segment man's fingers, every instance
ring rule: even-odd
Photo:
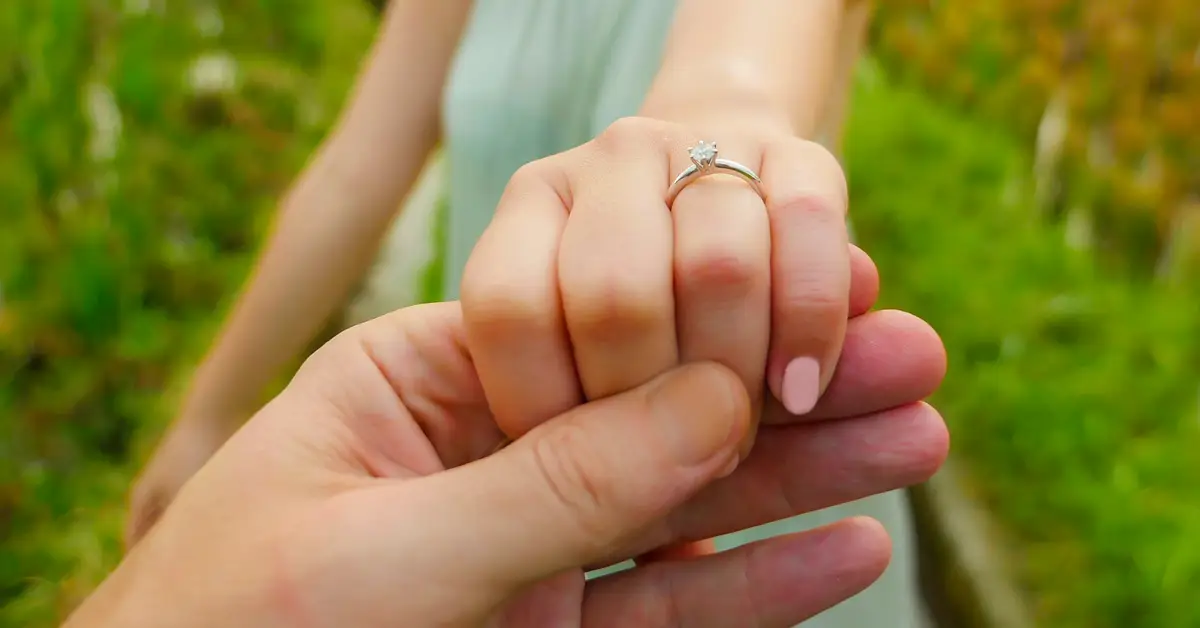
[[[785,628],[798,624],[861,591],[880,577],[890,560],[891,542],[880,524],[871,519],[855,517],[807,532],[778,537],[699,559],[658,563],[596,580],[587,585],[583,610],[584,626],[640,626],[651,627],[748,625]]]
[[[537,428],[494,456],[412,483],[395,485],[393,489],[406,492],[404,513],[393,513],[382,521],[411,517],[414,504],[421,504],[429,520],[445,522],[428,551],[451,555],[473,548],[458,565],[447,565],[458,582],[473,583],[500,596],[562,571],[593,562],[627,544],[646,527],[668,513],[737,461],[736,447],[749,423],[749,398],[739,379],[725,367],[712,364],[683,366],[631,391],[580,407]]]
[[[923,481],[942,463],[949,440],[944,423],[934,408],[916,402],[928,396],[940,382],[946,365],[941,341],[926,323],[906,313],[881,310],[849,321],[844,354],[838,373],[817,410],[800,420],[777,405],[768,408],[755,449],[737,472],[711,486],[671,516],[671,521],[648,531],[640,540],[597,565],[602,566],[666,545],[715,536]],[[776,427],[799,422],[814,429],[807,431]],[[818,485],[811,482],[814,477],[826,478]],[[815,418],[841,420],[819,422]]]
[[[676,541],[713,537],[925,482],[942,465],[949,450],[949,436],[943,420],[933,407],[918,403],[860,418],[776,428],[764,428],[755,451],[734,474],[711,485],[673,515],[670,522]]]
[[[473,359],[467,350],[460,303],[446,302],[415,306],[393,312],[345,330],[307,359],[283,395],[302,398],[295,407],[312,410],[317,402],[329,405],[333,414],[313,414],[327,419],[335,417],[353,438],[347,456],[356,465],[363,465],[372,476],[389,477],[430,474],[486,456],[502,438],[477,378]]]
[[[762,176],[771,228],[772,334],[767,373],[770,389],[789,411],[799,416],[812,410],[832,376],[838,360],[848,312],[851,276],[845,220],[847,204],[845,181],[839,164],[828,152],[815,143],[793,140],[770,145],[763,154]]]
[[[755,449],[733,474],[709,485],[660,524],[648,530],[633,543],[596,564],[612,564],[655,547],[719,536],[923,482],[939,468],[947,455],[949,439],[944,422],[935,410],[922,402],[860,418],[778,427],[762,427]]]

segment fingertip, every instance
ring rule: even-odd
[[[646,397],[650,415],[662,430],[664,442],[675,448],[674,456],[680,465],[711,465],[714,475],[724,470],[729,458],[736,458],[738,444],[744,436],[750,423],[751,407],[750,395],[739,377],[729,368],[714,362],[697,362],[683,365],[652,381],[647,390]]]
[[[729,399],[731,411],[742,419],[748,419],[752,402],[750,394],[742,378],[733,370],[724,364],[714,361],[706,361],[695,364],[697,368],[702,369],[706,377],[711,378],[712,385],[716,388],[718,381],[723,388],[721,394]]]
[[[764,591],[766,595],[773,597],[780,621],[776,625],[794,625],[861,592],[878,580],[886,570],[892,555],[892,543],[889,534],[877,520],[861,516],[845,519],[807,531],[769,541],[762,548],[772,547],[774,555],[760,563],[776,584],[775,591]],[[797,591],[804,591],[804,597],[797,596]]]
[[[699,370],[697,389],[711,391],[715,407],[722,408],[721,414],[728,417],[731,424],[732,442],[736,444],[744,439],[752,420],[752,397],[741,377],[729,367],[719,362],[708,361],[697,363],[689,366]]]
[[[916,427],[913,431],[913,442],[918,443],[921,449],[920,454],[913,457],[914,463],[910,473],[911,483],[916,484],[927,481],[944,465],[949,455],[951,444],[951,437],[948,426],[938,410],[924,401],[915,404],[915,410],[920,419],[916,422]]]
[[[830,541],[844,544],[847,549],[844,566],[847,571],[855,573],[868,580],[868,585],[882,575],[890,563],[893,551],[893,543],[890,535],[881,522],[869,516],[854,516],[837,523],[837,536],[841,538]]]
[[[913,314],[898,310],[886,310],[888,316],[895,318],[898,324],[903,324],[909,329],[915,343],[919,343],[927,348],[929,352],[929,365],[931,369],[931,374],[936,374],[939,381],[946,373],[948,360],[944,344],[939,334],[928,322]]]
[[[884,342],[907,355],[906,362],[912,379],[932,382],[936,385],[927,392],[932,393],[947,373],[947,354],[940,336],[929,323],[910,313],[901,310],[889,309],[869,313],[848,323],[847,337],[855,336],[856,340],[867,342]]]
[[[849,244],[849,255],[851,275],[849,303],[849,317],[853,318],[866,313],[874,306],[878,298],[880,289],[880,279],[877,267],[871,257],[859,247],[853,244]]]

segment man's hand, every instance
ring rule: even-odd
[[[763,427],[759,447],[729,475],[750,424],[750,397],[737,374],[709,362],[676,368],[633,390],[573,409],[544,423],[495,455],[488,455],[502,439],[467,351],[459,305],[446,303],[404,310],[345,332],[310,359],[285,391],[258,414],[188,483],[163,518],[73,619],[72,626],[413,626],[728,625],[748,622],[766,626],[790,626],[863,589],[881,573],[890,555],[887,535],[874,521],[852,520],[698,559],[661,562],[585,583],[584,568],[615,562],[660,546],[708,537],[922,481],[939,466],[947,449],[946,428],[932,408],[915,402],[940,379],[941,345],[926,325],[901,313],[883,313],[850,321],[840,368],[820,407],[825,417],[856,416],[800,425]]]
[[[236,429],[236,424],[231,420],[205,417],[181,416],[172,424],[134,484],[130,494],[130,508],[125,527],[125,547],[132,547],[154,525],[182,487],[224,443]]]

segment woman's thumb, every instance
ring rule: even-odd
[[[632,391],[581,406],[542,425],[494,456],[421,480],[432,493],[426,496],[444,511],[430,515],[432,521],[455,522],[462,547],[473,548],[463,559],[465,582],[481,578],[510,592],[560,572],[601,560],[736,463],[738,444],[749,424],[750,400],[737,375],[715,364],[696,364],[680,367]]]

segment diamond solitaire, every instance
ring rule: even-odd
[[[668,188],[666,199],[668,205],[673,204],[675,198],[682,189],[692,182],[702,177],[720,173],[731,174],[739,177],[747,183],[755,193],[764,198],[760,178],[753,170],[739,163],[726,159],[718,158],[718,150],[716,142],[697,141],[696,145],[688,148],[688,153],[692,164],[677,176]]]
[[[689,148],[689,155],[692,161],[698,168],[703,169],[712,167],[715,163],[718,152],[716,142],[710,143],[701,140],[693,147]]]

